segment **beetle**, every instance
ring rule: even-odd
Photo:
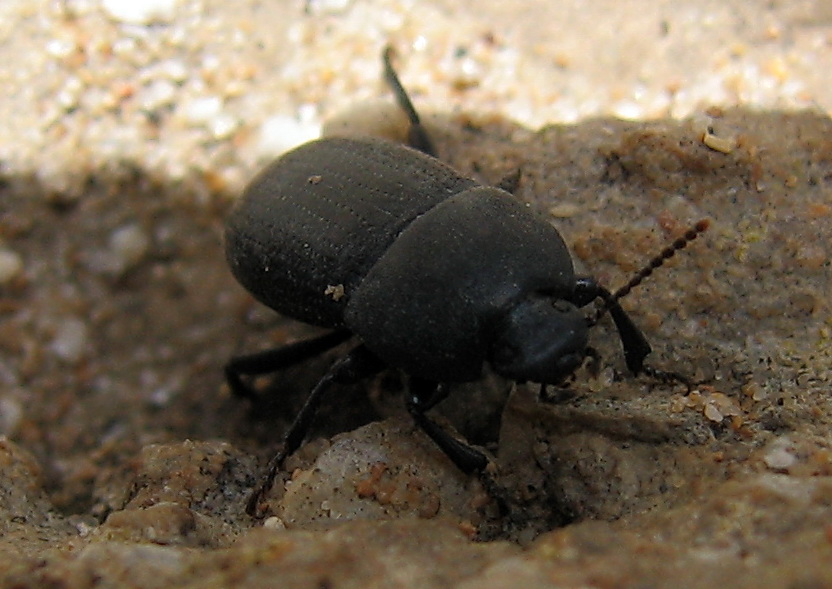
[[[225,253],[233,275],[259,301],[287,317],[333,331],[287,346],[231,359],[224,370],[231,389],[242,397],[255,395],[243,377],[274,372],[321,353],[354,337],[359,343],[333,365],[312,390],[270,464],[266,478],[247,504],[250,513],[255,512],[286,457],[301,446],[323,395],[334,384],[351,384],[391,366],[409,374],[411,385],[405,402],[413,420],[463,472],[482,472],[489,463],[484,453],[453,437],[425,414],[449,394],[450,384],[478,380],[486,365],[506,379],[558,386],[581,365],[588,353],[588,334],[602,314],[609,312],[620,338],[627,367],[634,375],[648,370],[643,361],[652,348],[618,300],[706,227],[702,222],[658,256],[625,287],[613,294],[592,278],[576,275],[568,248],[559,232],[542,216],[499,187],[486,186],[464,176],[436,158],[433,145],[390,62],[389,48],[383,55],[385,76],[410,123],[408,146],[379,138],[330,137],[309,142],[279,157],[252,180],[226,220]],[[594,314],[586,315],[581,309],[599,298],[603,304]]]

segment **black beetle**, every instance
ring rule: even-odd
[[[323,393],[333,383],[351,383],[391,366],[412,377],[407,406],[415,421],[464,472],[482,471],[488,462],[484,454],[454,438],[424,414],[448,394],[448,384],[476,380],[487,363],[499,375],[517,381],[559,385],[585,360],[589,330],[608,310],[620,336],[628,369],[635,374],[645,370],[644,359],[651,350],[646,340],[617,300],[705,228],[698,226],[664,252],[615,296],[591,278],[576,276],[570,254],[559,232],[543,217],[500,188],[485,186],[461,175],[433,156],[433,147],[385,52],[385,74],[410,122],[410,147],[381,139],[361,138],[324,138],[289,151],[261,172],[249,185],[227,220],[224,246],[233,275],[258,300],[287,317],[334,330],[316,338],[266,352],[233,358],[225,368],[230,387],[241,396],[253,394],[240,377],[276,371],[325,351],[355,336],[361,343],[333,365],[315,387],[290,428],[264,482],[249,502],[249,512],[255,511],[286,456],[295,451],[303,441]],[[603,306],[589,318],[580,309],[600,297]]]

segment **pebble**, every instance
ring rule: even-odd
[[[317,138],[321,133],[320,125],[287,115],[276,115],[266,120],[260,127],[258,146],[258,152],[265,157],[270,157],[278,155],[290,149],[308,141]]]
[[[139,103],[144,110],[151,111],[175,102],[178,90],[176,84],[170,80],[160,79],[152,82],[141,90],[137,98]]]
[[[17,253],[9,249],[0,249],[0,285],[7,284],[16,278],[21,272],[23,268],[23,261],[21,256]]]
[[[115,230],[110,237],[110,250],[114,254],[117,267],[123,271],[138,263],[146,253],[150,245],[150,241],[148,237],[138,224],[131,224]]]
[[[53,339],[51,343],[50,348],[55,355],[61,359],[69,363],[76,363],[83,357],[89,338],[89,330],[85,322],[76,317],[70,317],[64,319],[59,323]]]
[[[196,125],[205,124],[209,122],[220,114],[222,109],[222,101],[220,97],[216,96],[201,96],[190,101],[184,104],[181,109],[181,113],[187,122]]]
[[[763,457],[763,461],[769,469],[776,471],[784,471],[795,465],[798,460],[794,449],[792,440],[785,436],[774,440],[769,446]]]
[[[307,6],[311,13],[318,15],[328,14],[326,13],[335,14],[345,11],[349,7],[353,0],[307,0]]]
[[[178,2],[177,0],[102,0],[102,8],[115,21],[128,24],[146,25],[157,22],[168,22],[174,18]]]
[[[18,430],[23,414],[22,404],[17,400],[7,396],[0,399],[0,436],[13,436]]]
[[[285,530],[286,526],[285,522],[281,519],[275,516],[267,518],[263,523],[263,527],[266,529],[275,530]]]

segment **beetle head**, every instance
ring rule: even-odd
[[[581,364],[586,354],[589,327],[585,316],[570,302],[537,296],[523,300],[511,309],[502,323],[491,351],[491,364],[495,371],[502,376],[518,381],[531,381],[546,384],[559,384]]]

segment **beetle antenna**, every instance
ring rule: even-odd
[[[627,283],[610,295],[603,298],[603,302],[589,322],[590,326],[596,324],[604,314],[622,298],[626,296],[652,274],[659,267],[694,240],[710,226],[710,219],[701,219],[670,245],[665,248],[644,267],[635,274]]]

